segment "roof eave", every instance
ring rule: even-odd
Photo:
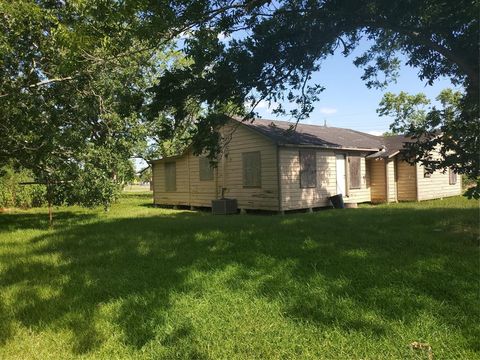
[[[278,143],[279,146],[288,147],[314,148],[329,150],[342,150],[357,151],[361,151],[376,152],[380,150],[377,148],[365,148],[351,147],[347,147],[337,146],[339,147],[328,146],[309,144],[302,144],[282,143]]]
[[[152,164],[154,163],[163,162],[167,160],[174,160],[182,157],[186,155],[192,149],[193,145],[191,144],[185,148],[183,152],[179,154],[152,160],[146,162]]]
[[[398,150],[393,153],[389,155],[388,154],[388,158],[392,158],[401,152],[399,151],[401,150]]]

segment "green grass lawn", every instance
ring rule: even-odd
[[[480,293],[479,220],[478,203],[460,197],[428,202],[363,207],[355,209],[321,211],[314,214],[214,216],[204,213],[153,208],[148,194],[128,194],[108,212],[63,207],[55,212],[56,224],[53,230],[48,229],[45,209],[0,214],[0,359],[228,359],[429,359],[426,351],[409,349],[409,344],[415,341],[430,343],[435,359],[480,359]]]

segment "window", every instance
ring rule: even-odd
[[[349,188],[352,189],[360,189],[361,187],[361,157],[359,156],[349,156],[348,158],[349,174]]]
[[[165,191],[170,192],[176,191],[176,163],[174,162],[168,162],[166,163],[165,164]]]
[[[455,185],[457,182],[457,175],[453,170],[449,168],[449,184],[451,185]]]
[[[300,166],[300,188],[316,188],[316,154],[314,150],[302,150],[299,152]]]
[[[210,163],[210,160],[206,157],[200,157],[199,160],[199,180],[202,181],[209,181],[213,180],[214,176],[214,170]]]
[[[433,171],[432,171],[430,167],[426,166],[424,166],[424,178],[431,178],[432,174]]]
[[[242,154],[243,160],[243,187],[261,187],[261,156],[259,151],[255,152],[248,152]]]

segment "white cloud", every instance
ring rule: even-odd
[[[372,131],[367,131],[367,133],[372,135],[379,136],[383,135],[384,132],[383,131],[371,130]]]
[[[319,112],[322,114],[329,115],[334,114],[338,111],[337,110],[336,108],[325,107],[323,107],[319,109]]]

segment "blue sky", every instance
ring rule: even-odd
[[[417,69],[402,65],[397,83],[391,84],[384,90],[368,89],[361,79],[363,71],[352,64],[355,57],[361,53],[358,51],[346,58],[340,53],[335,54],[323,62],[321,71],[313,76],[313,80],[326,88],[320,95],[320,99],[309,119],[303,122],[314,124],[323,125],[326,119],[327,126],[342,127],[375,134],[380,134],[388,130],[392,119],[385,117],[379,117],[375,112],[384,93],[389,92],[398,93],[402,91],[413,93],[424,92],[432,101],[443,88],[454,87],[447,78],[438,79],[431,87],[418,79]],[[261,103],[257,111],[264,118],[273,119],[288,120],[288,117],[275,117],[271,112],[266,103]],[[360,48],[366,48],[364,43]]]

